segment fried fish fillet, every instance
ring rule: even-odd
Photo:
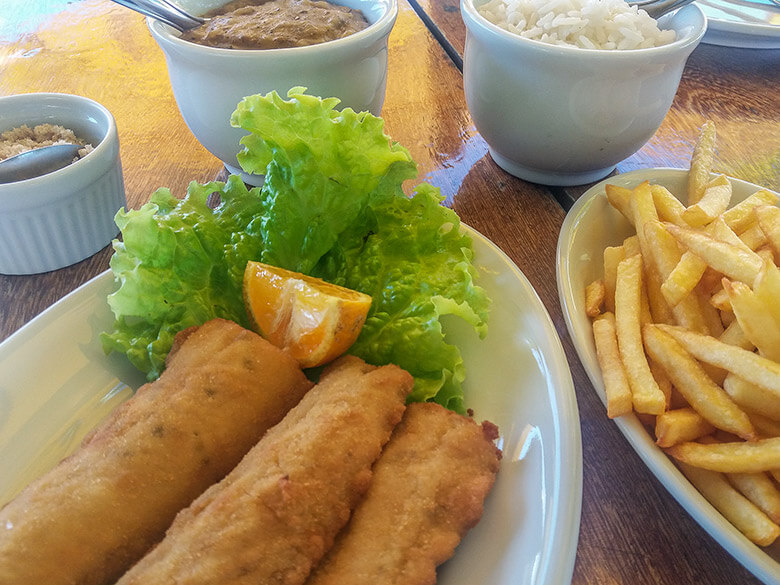
[[[113,412],[109,419],[84,441],[79,450],[31,485],[0,510],[0,584],[5,585],[100,585],[111,583],[161,539],[176,515],[208,487],[224,477],[271,426],[280,421],[312,385],[293,359],[254,333],[226,320],[214,320],[181,335],[160,379],[140,388],[135,395]]]
[[[396,366],[372,367],[357,358],[347,356],[338,360],[324,372],[320,381],[278,425],[271,429],[222,482],[211,487],[188,508],[179,514],[162,542],[125,575],[116,585],[279,585],[300,585],[306,580],[311,568],[326,552],[369,485],[372,466],[404,412],[406,398],[413,386],[413,377]]]
[[[338,537],[334,546],[315,569],[306,585],[429,585],[436,583],[436,566],[451,557],[464,534],[480,520],[483,510],[483,501],[492,487],[502,455],[493,442],[498,435],[497,427],[489,422],[479,423],[432,403],[415,403],[409,405],[403,418],[374,468],[374,477],[365,498],[356,509],[350,522]]]

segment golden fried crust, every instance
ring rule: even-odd
[[[371,479],[371,467],[402,416],[406,397],[413,387],[413,377],[396,366],[372,367],[353,357],[344,357],[327,369],[319,382],[278,425],[271,429],[222,482],[211,487],[188,508],[179,514],[162,542],[122,578],[117,585],[256,585],[271,584],[300,585],[306,580],[311,568],[331,546],[335,536],[348,520],[351,510],[365,493]]]
[[[463,535],[480,520],[483,510],[483,501],[492,487],[502,455],[493,443],[498,429],[490,422],[480,424],[431,402],[409,404],[405,415],[374,468],[374,478],[365,498],[356,509],[350,522],[338,537],[335,545],[307,581],[307,585],[433,585],[436,581],[436,567],[452,556]]]
[[[293,359],[260,337],[229,321],[214,320],[189,333],[160,379],[142,387],[84,442],[79,450],[34,483],[0,511],[0,582],[4,585],[97,585],[112,582],[162,537],[178,511],[230,471],[268,428],[277,423],[312,386]]]

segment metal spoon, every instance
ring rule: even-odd
[[[65,167],[73,162],[82,146],[75,144],[55,144],[23,152],[0,161],[0,183],[9,183],[28,179],[47,174]]]
[[[678,9],[690,3],[695,0],[629,0],[629,4],[637,7],[647,12],[652,18],[657,19],[663,15]]]
[[[144,15],[161,21],[177,29],[182,32],[195,28],[205,23],[206,19],[191,15],[179,7],[166,0],[112,0],[116,3],[136,11]]]

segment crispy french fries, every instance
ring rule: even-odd
[[[706,121],[700,130],[700,135],[694,147],[691,159],[690,169],[688,179],[687,197],[689,206],[695,204],[700,200],[704,193],[706,186],[709,182],[715,155],[716,131],[713,121]]]
[[[624,250],[624,257],[627,258],[634,255],[641,253],[638,236],[634,235],[625,239],[622,245]]]
[[[749,249],[755,251],[769,243],[768,240],[764,232],[756,222],[739,234],[739,237]]]
[[[593,322],[593,329],[596,351],[604,382],[608,417],[612,419],[632,412],[632,395],[626,372],[620,357],[615,327],[615,319],[612,313],[607,312],[603,314]]]
[[[747,229],[755,220],[754,208],[760,205],[776,205],[778,202],[778,196],[767,190],[759,190],[741,202],[722,214],[724,221],[737,233],[741,233]]]
[[[780,527],[747,498],[740,493],[721,473],[710,471],[679,463],[681,471],[712,505],[730,522],[749,539],[760,546],[770,546],[780,535]]]
[[[755,208],[755,212],[758,224],[775,254],[780,255],[780,208],[774,206],[762,205]]]
[[[614,306],[615,286],[617,274],[617,266],[625,257],[625,250],[623,246],[618,246],[614,247],[609,247],[605,248],[603,256],[604,262],[604,272],[605,294],[604,303],[606,311],[614,313],[615,308]]]
[[[780,522],[780,492],[770,477],[765,473],[731,473],[726,476],[730,483],[747,498],[766,514],[772,521],[776,523]]]
[[[770,262],[765,262],[753,286],[754,292],[759,298],[763,306],[776,322],[780,322],[780,303],[777,302],[780,297],[780,268]]]
[[[669,410],[656,417],[655,430],[656,442],[661,448],[669,447],[682,442],[692,441],[714,432],[714,427],[691,407],[684,407],[679,409]]]
[[[585,309],[588,316],[592,318],[598,316],[601,312],[601,308],[604,303],[606,292],[606,287],[604,281],[600,279],[593,282],[585,288]]]
[[[752,284],[759,272],[763,263],[760,257],[754,252],[745,250],[740,247],[718,240],[707,234],[690,228],[681,227],[670,223],[666,223],[667,230],[682,244],[716,270],[734,279]]]
[[[760,205],[777,205],[778,199],[777,195],[765,189],[760,189],[727,211],[723,211],[723,219],[728,225],[732,229],[739,234],[745,231],[756,219],[755,210],[754,208]]]
[[[750,351],[756,348],[745,335],[738,321],[733,320],[726,328],[722,334],[718,338],[721,342],[737,346]]]
[[[689,331],[677,326],[658,324],[658,328],[672,336],[695,357],[702,361],[724,369],[750,382],[763,387],[780,396],[780,363],[768,359],[736,346],[726,344],[713,337]]]
[[[686,224],[681,217],[686,208],[679,199],[678,199],[664,186],[653,184],[651,187],[651,191],[659,219],[681,225]]]
[[[760,437],[765,438],[776,436],[780,436],[780,422],[758,413],[751,412],[749,415],[754,426]]]
[[[780,421],[780,397],[768,390],[762,387],[751,383],[733,374],[728,374],[723,383],[723,388],[734,402],[750,413],[757,413],[778,421]]]
[[[647,246],[651,253],[657,272],[662,279],[668,278],[680,261],[681,253],[675,240],[660,221],[651,220],[643,224]],[[669,309],[664,298],[664,306],[654,311],[655,322],[675,323],[703,333],[709,331],[697,296],[688,294]],[[663,284],[657,289],[663,297]],[[650,283],[648,283],[648,296],[650,293]]]
[[[706,444],[698,442],[687,442],[678,444],[668,448],[666,452],[676,459],[684,463],[709,470],[730,473],[752,473],[780,469],[780,436],[752,441],[742,441]]]
[[[630,207],[631,189],[610,184],[605,185],[605,192],[607,199],[612,206],[623,214],[626,219],[633,225],[633,216]]]
[[[675,306],[690,294],[693,289],[697,286],[705,272],[707,265],[701,258],[691,252],[686,251],[681,257],[679,261],[665,279],[661,287],[661,291],[670,306]]]
[[[632,393],[633,407],[637,412],[651,414],[660,414],[666,409],[666,398],[652,375],[642,344],[641,321],[642,259],[640,255],[634,255],[622,261],[618,267],[615,298],[616,311],[615,315],[617,338],[620,355],[625,367]]]
[[[732,193],[732,189],[730,181],[724,175],[720,175],[705,185],[704,189],[698,201],[688,206],[682,214],[681,217],[684,222],[693,227],[698,227],[703,226],[711,222],[728,208]]]
[[[752,440],[757,437],[747,414],[736,405],[723,388],[716,385],[694,358],[673,338],[661,330],[658,325],[647,325],[643,329],[645,347],[649,355],[662,366],[675,387],[698,413],[715,427],[732,433],[746,440]]]
[[[762,188],[732,207],[732,183],[726,176],[713,174],[715,139],[714,124],[706,123],[692,155],[687,192],[678,197],[665,187],[644,182],[633,189],[608,185],[605,192],[610,203],[635,228],[635,235],[604,251],[603,310],[601,314],[601,284],[589,285],[587,307],[607,394],[607,415],[612,418],[632,412],[696,487],[744,535],[760,546],[768,546],[780,536],[780,266],[780,197]]]
[[[767,311],[760,299],[746,284],[737,281],[732,282],[724,278],[723,285],[728,295],[733,312],[745,335],[763,356],[780,363],[780,323],[775,320],[772,314]],[[774,302],[780,302],[779,298]]]

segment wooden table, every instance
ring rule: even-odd
[[[466,109],[460,67],[466,35],[455,0],[401,0],[400,14],[391,38],[388,86],[383,115],[388,133],[409,149],[420,167],[420,178],[438,186],[462,219],[498,244],[525,273],[548,309],[567,352],[580,410],[584,465],[583,508],[573,584],[683,584],[759,583],[691,519],[644,466],[608,418],[575,354],[559,305],[555,277],[555,245],[567,209],[588,187],[550,188],[516,179],[495,166]],[[48,2],[45,7],[16,1],[19,7],[0,28],[0,95],[40,91],[77,92],[107,105],[117,119],[129,208],[140,207],[157,187],[166,186],[182,196],[190,180],[208,181],[224,172],[221,164],[198,144],[181,119],[171,93],[163,56],[152,40],[141,17],[106,0]],[[729,174],[780,191],[780,50],[749,50],[700,45],[689,59],[675,103],[661,128],[645,147],[618,166],[618,172],[654,166],[686,167],[699,125],[707,118],[715,120],[719,131],[719,169]],[[64,295],[108,267],[109,247],[79,264],[47,274],[28,276],[0,276],[0,341]]]

